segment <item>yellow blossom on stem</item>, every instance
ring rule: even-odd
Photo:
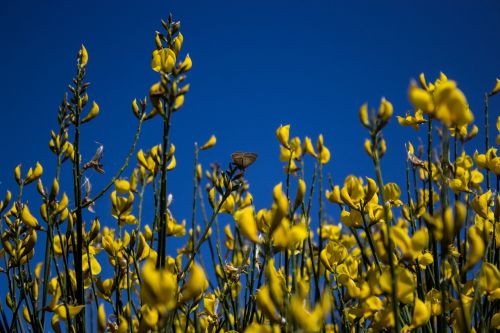
[[[181,301],[186,302],[193,299],[198,300],[202,296],[204,292],[208,287],[208,281],[205,273],[202,267],[198,264],[194,263],[190,270],[190,274],[188,279],[186,283],[183,287],[181,291]]]
[[[154,71],[159,72],[169,73],[173,70],[176,60],[176,54],[169,48],[162,48],[153,51],[152,56],[151,67]]]
[[[305,137],[304,142],[304,151],[308,154],[316,158],[317,158],[317,155],[315,151],[311,140],[309,137]]]
[[[289,148],[289,138],[290,126],[289,124],[284,126],[282,124],[276,131],[276,136],[281,145],[286,148]]]
[[[359,118],[361,123],[365,128],[370,129],[370,125],[368,113],[368,105],[367,103],[363,103],[359,110]]]
[[[82,43],[81,48],[79,54],[80,65],[81,67],[85,67],[87,65],[88,61],[88,53],[84,45]]]
[[[320,256],[321,261],[327,270],[334,272],[337,265],[341,263],[347,256],[347,250],[345,246],[339,243],[334,241],[330,241],[325,248],[321,251]]]
[[[405,117],[397,116],[398,122],[400,125],[405,126],[410,126],[417,130],[421,127],[418,126],[420,125],[426,122],[426,121],[423,117],[423,111],[419,109],[418,108],[415,112],[415,116],[410,115],[412,114],[407,113]]]
[[[234,217],[235,221],[243,235],[255,243],[259,243],[257,228],[257,224],[255,219],[254,210],[253,206],[248,206],[235,212]]]
[[[429,321],[431,313],[430,313],[429,309],[425,303],[421,300],[417,298],[416,297],[414,304],[413,310],[412,321],[410,325],[403,328],[402,332],[409,332],[419,327],[424,325]]]
[[[166,269],[159,269],[155,268],[155,262],[149,259],[144,266],[142,272],[141,299],[142,302],[158,309],[162,313],[164,313],[175,308],[177,303],[176,295],[177,291],[177,275]]]
[[[323,136],[321,133],[318,137],[317,144],[318,156],[318,160],[321,164],[325,164],[329,162],[330,158],[330,152],[328,148],[324,145],[324,141]]]

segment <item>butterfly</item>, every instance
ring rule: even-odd
[[[92,159],[83,166],[84,170],[91,168],[93,168],[98,172],[102,174],[104,174],[104,170],[101,161],[103,154],[104,147],[101,143],[100,145],[97,149]]]
[[[247,152],[236,152],[232,154],[231,153],[231,158],[234,165],[236,165],[239,169],[243,170],[245,169],[253,163],[254,163],[257,157],[257,153]]]

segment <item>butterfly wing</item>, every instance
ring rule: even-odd
[[[236,152],[231,155],[231,156],[233,163],[240,169],[244,169],[248,167],[250,165],[256,161],[257,155],[256,153],[246,152]]]

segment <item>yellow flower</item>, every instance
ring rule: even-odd
[[[382,123],[387,123],[392,115],[393,113],[393,107],[392,103],[387,100],[383,97],[382,97],[379,108],[377,116],[381,119]]]
[[[415,276],[407,269],[400,267],[396,268],[396,283],[397,297],[402,303],[407,304],[414,302],[414,293],[416,286]],[[392,289],[392,284],[391,273],[389,269],[385,269],[380,278],[380,285],[382,290],[387,293],[391,293]]]
[[[468,125],[464,125],[462,126],[457,126],[449,128],[451,137],[452,136],[457,136],[460,140],[465,142],[469,141],[477,135],[479,131],[478,127],[475,125],[473,125],[469,133],[468,129]]]
[[[244,333],[270,333],[279,332],[279,327],[275,327],[275,326],[272,327],[266,324],[251,323],[251,324],[246,327]]]
[[[185,221],[184,219],[181,223],[177,223],[177,222],[169,212],[167,212],[167,235],[171,236],[180,237],[185,235],[186,233],[185,225]]]
[[[88,53],[84,45],[82,43],[80,53],[79,52],[80,57],[80,65],[81,67],[85,67],[87,65],[88,61]]]
[[[365,193],[362,184],[362,180],[354,176],[347,176],[344,182],[344,187],[340,191],[340,196],[342,201],[346,204],[352,208],[356,209],[360,209],[361,202],[364,197]]]
[[[183,43],[183,37],[182,33],[179,32],[175,38],[173,39],[172,44],[172,49],[175,53],[177,56],[180,51],[181,47]]]
[[[200,147],[200,150],[207,150],[215,146],[217,140],[216,139],[215,135],[212,135],[208,141]]]
[[[140,111],[137,101],[137,99],[134,99],[132,102],[132,110],[135,116],[138,118],[140,117]]]
[[[320,259],[323,264],[328,271],[334,272],[337,265],[341,263],[348,255],[347,250],[345,246],[335,241],[330,241],[325,248],[321,251],[320,255]]]
[[[496,94],[500,91],[500,79],[497,78],[496,81],[495,85],[491,92],[489,94],[490,96],[494,96]]]
[[[308,309],[304,308],[304,304],[303,300],[299,297],[295,295],[291,296],[290,307],[291,313],[295,321],[302,330],[306,332],[318,332],[321,330],[324,318],[328,314],[330,307],[331,300],[328,293],[324,293],[323,299],[321,303],[316,305],[312,311]]]
[[[391,235],[395,243],[399,248],[402,252],[403,258],[407,258],[414,262],[426,247],[429,239],[428,232],[427,228],[422,228],[415,232],[411,238],[409,237],[407,229],[400,226],[394,226],[391,230]]]
[[[177,275],[166,269],[156,269],[155,264],[153,260],[148,260],[144,266],[142,272],[141,299],[142,302],[158,309],[162,313],[164,313],[175,308],[177,303],[176,295],[177,293]]]
[[[297,192],[295,198],[293,209],[294,211],[303,203],[305,195],[306,189],[306,184],[304,180],[303,179],[299,179],[298,181]]]
[[[422,326],[428,322],[431,314],[426,304],[421,300],[417,298],[416,298],[414,303],[412,321],[410,325],[409,326],[405,326],[402,331],[405,332],[409,332],[413,330],[418,327]]]
[[[398,122],[400,125],[405,126],[410,126],[417,130],[419,129],[419,125],[420,125],[426,122],[426,121],[423,117],[423,111],[419,109],[418,108],[415,112],[415,116],[411,116],[408,112],[405,117],[397,116]]]
[[[289,138],[290,126],[289,124],[284,126],[282,124],[276,131],[276,136],[281,145],[286,148],[289,148]]]
[[[458,233],[465,221],[466,216],[467,212],[466,213],[466,208],[461,202],[457,201],[455,204],[455,216],[453,216],[453,211],[451,207],[448,207],[445,209],[443,223],[444,241],[446,245],[452,242],[456,234]]]
[[[491,219],[492,215],[492,212],[489,205],[489,202],[492,194],[491,191],[488,191],[483,194],[478,196],[475,196],[473,200],[472,201],[472,207],[473,209],[476,213],[477,214],[484,219]]]
[[[436,86],[434,93],[434,99],[436,106],[435,116],[449,126],[461,126],[469,124],[475,119],[470,109],[464,94],[457,87],[455,81],[447,81]]]
[[[42,165],[38,162],[37,162],[34,169],[31,168],[29,169],[24,181],[24,184],[28,184],[39,179],[43,173],[43,169]]]
[[[99,113],[99,105],[94,101],[90,111],[89,112],[81,121],[82,124],[87,122],[95,118]]]
[[[416,109],[425,112],[426,114],[433,115],[434,111],[434,105],[431,94],[430,95],[427,91],[417,87],[414,81],[410,86],[408,94],[410,101]]]
[[[426,294],[425,298],[425,302],[429,309],[432,316],[437,316],[442,314],[442,293],[439,291],[433,288]]]
[[[273,301],[275,305],[281,308],[283,307],[284,297],[286,291],[285,284],[285,277],[282,270],[276,271],[274,259],[271,258],[268,263],[264,269],[265,274],[269,285],[270,296]]]
[[[206,289],[207,289],[209,284],[204,271],[202,267],[194,262],[190,270],[190,275],[187,281],[183,287],[181,291],[181,301],[186,302],[190,300],[198,300],[203,294]]]
[[[251,205],[242,209],[237,210],[234,215],[235,221],[241,231],[243,235],[255,243],[260,243],[258,236],[256,218],[255,220],[254,209]]]
[[[402,201],[400,199],[401,191],[399,187],[396,183],[387,183],[384,187],[384,191],[385,199],[393,206],[394,206],[398,207],[402,205]]]
[[[150,255],[153,251],[150,247],[146,240],[146,239],[142,233],[140,233],[139,236],[139,244],[137,249],[136,256],[137,260],[141,261],[149,257]]]
[[[371,316],[384,308],[384,305],[382,301],[379,297],[375,296],[370,296],[364,300],[362,305],[363,309],[363,316],[366,318],[371,317]]]
[[[289,144],[289,148],[284,148],[282,145],[280,148],[280,160],[283,162],[287,162],[291,159],[295,159],[297,160],[301,158],[302,152],[301,141],[299,137],[295,137],[291,139]]]
[[[178,110],[184,105],[185,97],[184,95],[180,95],[175,98],[175,99],[173,107],[173,111],[177,111]]]
[[[425,113],[440,120],[448,127],[461,127],[471,123],[474,118],[464,95],[454,81],[448,80],[444,74],[440,72],[440,76],[433,85],[427,86],[424,81],[425,77],[421,75],[420,80],[424,89],[418,88],[414,82],[410,85],[409,92],[409,98],[411,102],[417,110],[421,110]]]
[[[480,275],[480,290],[486,292],[487,296],[490,301],[500,299],[500,272],[496,266],[489,263],[483,263],[482,270],[482,275]]]
[[[112,216],[117,219],[120,225],[127,224],[133,224],[137,223],[137,219],[131,214],[133,206],[134,200],[134,194],[129,190],[127,196],[117,196],[117,191],[113,191],[110,196],[112,205]],[[123,190],[126,183],[120,182],[117,189]]]
[[[369,104],[365,103],[360,107],[359,112],[359,119],[363,126],[369,129],[370,128],[370,124],[368,114],[368,105]]]
[[[106,316],[104,304],[101,303],[99,306],[98,311],[98,333],[104,333],[106,330],[107,325],[106,320]]]
[[[468,229],[468,238],[470,249],[469,253],[467,257],[467,262],[465,263],[464,270],[468,270],[475,266],[483,257],[485,253],[486,247],[483,239],[481,236],[481,232],[476,224]]]
[[[347,256],[342,263],[338,265],[336,271],[338,275],[338,283],[339,283],[347,288],[347,291],[350,297],[354,298],[360,296],[361,290],[355,282],[358,278],[358,274],[359,264],[358,258],[351,256]]]
[[[268,285],[265,285],[259,289],[256,294],[256,301],[259,308],[266,317],[273,322],[277,322],[280,318],[276,307],[271,297],[270,290]]]
[[[324,240],[325,239],[334,240],[339,241],[342,235],[341,233],[342,229],[342,225],[340,224],[334,225],[328,224],[324,224],[321,226],[321,230],[320,232],[318,228],[318,234],[322,233],[321,234]]]
[[[330,158],[330,152],[328,148],[324,145],[323,135],[321,133],[318,137],[317,143],[317,147],[318,153],[317,152],[318,158],[318,160],[321,164],[325,164],[329,162]]]
[[[176,56],[174,52],[169,48],[164,48],[157,50],[159,49],[153,51],[152,56],[151,67],[155,72],[171,73],[174,67],[176,60]]]
[[[303,223],[296,224],[291,227],[288,218],[283,218],[280,222],[278,226],[274,229],[271,237],[273,245],[279,250],[294,249],[300,248],[303,242],[307,236],[307,226]]]
[[[184,60],[180,65],[179,69],[180,73],[184,73],[190,70],[191,70],[192,66],[192,61],[189,55],[190,54],[187,54]]]
[[[493,329],[499,330],[500,328],[500,312],[497,312],[491,317],[490,328],[495,328]]]
[[[119,179],[115,181],[115,186],[117,193],[122,194],[127,194],[130,190],[130,184],[127,180],[121,179]]]
[[[141,307],[140,311],[142,315],[141,326],[142,329],[139,331],[144,332],[151,330],[149,329],[153,329],[157,326],[159,319],[159,313],[157,309],[147,304],[146,304]]]
[[[38,226],[38,221],[31,213],[29,209],[27,204],[24,204],[21,213],[21,219],[26,225],[27,226],[31,228],[37,228]]]
[[[273,204],[271,212],[271,216],[269,226],[270,227],[269,232],[273,232],[275,228],[277,228],[280,224],[282,219],[286,217],[288,214],[289,205],[288,200],[282,189],[282,183],[280,183],[273,188]]]
[[[350,211],[344,210],[341,211],[340,221],[346,226],[355,228],[360,227],[363,225],[361,213],[357,210],[352,210]]]
[[[86,252],[82,257],[82,271],[85,272],[89,271],[89,261],[90,261],[90,269],[92,275],[94,276],[100,274],[101,270],[101,266],[97,260],[93,255],[90,255],[90,260],[89,259],[89,256]]]
[[[485,153],[487,154],[480,154],[476,151],[473,158],[479,168],[483,168],[493,172],[497,175],[500,175],[500,157],[497,156],[497,149],[495,148],[491,148]]]
[[[58,317],[62,319],[73,318],[85,308],[85,305],[81,305],[77,306],[68,305],[60,304],[55,309],[55,313]]]
[[[335,185],[332,190],[333,191],[326,190],[326,197],[330,202],[339,204],[343,204],[340,193],[340,189],[338,185]]]
[[[317,156],[316,151],[315,153],[314,148],[313,146],[310,138],[309,137],[305,137],[304,142],[304,151],[310,155],[316,158]]]

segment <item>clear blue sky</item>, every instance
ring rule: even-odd
[[[211,134],[217,134],[218,146],[201,157],[205,165],[216,160],[226,166],[231,152],[238,150],[254,151],[259,154],[258,161],[247,171],[258,209],[271,205],[271,187],[284,179],[274,132],[279,125],[291,123],[293,135],[317,137],[322,132],[333,157],[326,169],[338,184],[350,173],[373,176],[371,164],[362,147],[366,133],[358,122],[358,108],[364,101],[377,108],[382,95],[394,103],[395,115],[403,115],[410,106],[407,99],[409,81],[423,72],[432,80],[442,71],[457,82],[467,96],[478,123],[482,127],[483,95],[492,88],[500,72],[500,3],[496,1],[417,1],[350,1],[92,1],[55,1],[10,1],[3,4],[0,16],[0,36],[3,46],[0,56],[0,87],[1,107],[0,138],[3,146],[0,161],[0,193],[14,186],[12,171],[21,162],[25,171],[38,160],[46,167],[44,179],[48,185],[53,177],[54,159],[47,149],[51,129],[55,129],[57,108],[75,71],[75,57],[81,43],[85,44],[90,55],[87,78],[92,83],[88,94],[100,104],[102,114],[83,131],[83,160],[90,158],[100,141],[105,147],[104,163],[106,175],[88,174],[97,189],[117,170],[131,143],[136,123],[130,109],[131,100],[144,96],[159,76],[149,68],[155,33],[160,27],[160,20],[172,12],[175,18],[182,21],[182,32],[185,38],[182,54],[190,53],[194,66],[188,77],[191,87],[184,108],[174,115],[171,137],[177,148],[178,168],[170,174],[169,190],[174,193],[174,213],[178,219],[190,218],[193,142],[205,142]],[[385,131],[389,152],[383,163],[386,181],[401,181],[404,176],[404,141],[424,134],[401,128],[394,118]],[[147,149],[161,141],[159,118],[145,124],[140,146]],[[104,223],[110,223],[107,201],[98,207]],[[492,100],[491,111],[493,116],[499,115],[500,103]],[[483,143],[480,136],[474,144]]]

